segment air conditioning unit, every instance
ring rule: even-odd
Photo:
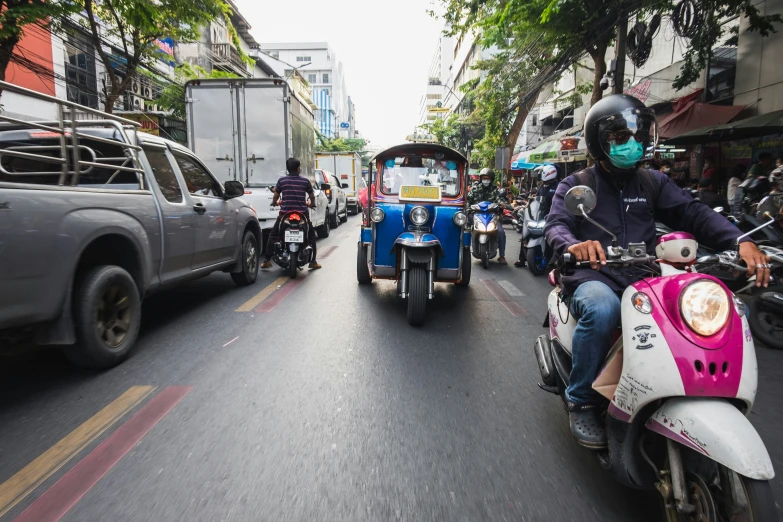
[[[130,106],[131,104],[130,110],[135,111],[141,111],[145,110],[145,104],[143,98],[136,96],[130,96]]]
[[[143,97],[147,99],[151,99],[152,95],[151,88],[148,84],[143,86]]]
[[[158,105],[154,103],[150,102],[146,102],[148,103],[145,103],[146,110],[150,112],[158,112],[160,109]]]
[[[134,94],[140,94],[141,90],[140,83],[136,80],[135,79],[132,83],[132,87],[131,89]]]

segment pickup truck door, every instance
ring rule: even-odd
[[[233,260],[235,256],[237,244],[237,215],[230,200],[224,199],[222,187],[196,157],[176,150],[173,154],[187,189],[195,222],[195,245],[191,265],[193,270]]]
[[[190,274],[195,242],[195,214],[189,201],[184,197],[182,185],[175,172],[174,159],[170,152],[163,145],[144,144],[144,154],[152,170],[154,182],[158,190],[153,190],[159,201],[163,218],[163,256],[160,277],[164,283]]]

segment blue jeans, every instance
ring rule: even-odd
[[[501,223],[498,229],[498,239],[499,257],[505,257],[506,237],[505,231]]]
[[[572,340],[572,368],[570,374],[570,383],[566,391],[567,400],[576,404],[594,404],[602,400],[602,396],[592,389],[592,385],[610,349],[614,331],[620,319],[620,298],[605,284],[598,281],[588,281],[578,286],[572,297],[570,306],[571,311],[578,320]]]

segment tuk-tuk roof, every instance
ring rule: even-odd
[[[405,143],[391,147],[378,152],[368,161],[372,162],[381,156],[395,155],[401,153],[409,153],[421,150],[426,150],[445,153],[459,157],[463,162],[467,163],[468,160],[459,152],[446,146],[434,143]]]

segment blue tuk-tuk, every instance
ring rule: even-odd
[[[374,279],[397,280],[397,293],[407,301],[407,315],[410,325],[420,325],[425,320],[427,301],[434,297],[434,282],[445,282],[468,286],[471,274],[470,233],[466,230],[467,218],[465,207],[468,185],[467,181],[468,163],[465,157],[448,147],[431,143],[408,143],[381,151],[371,159],[368,173],[369,191],[368,204],[364,210],[361,240],[358,246],[357,277],[359,284],[368,284]]]

